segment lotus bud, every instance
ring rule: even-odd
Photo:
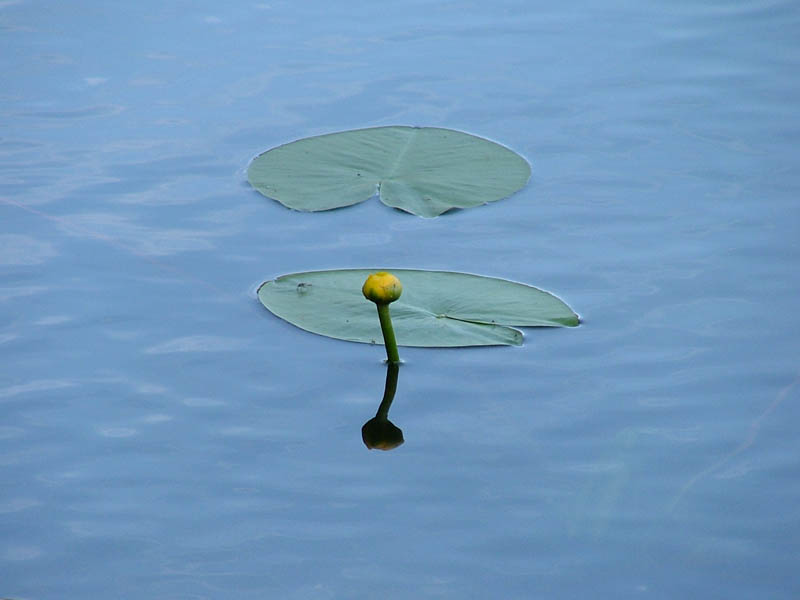
[[[402,285],[399,279],[391,273],[385,272],[378,272],[369,275],[362,288],[362,292],[367,299],[377,304],[388,304],[398,299],[402,293]]]
[[[389,311],[389,304],[399,298],[402,292],[402,285],[397,277],[387,272],[377,272],[369,275],[362,287],[362,292],[365,297],[376,304],[388,359],[388,363],[400,363],[396,340]]]

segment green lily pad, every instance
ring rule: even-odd
[[[506,147],[482,138],[452,130],[429,127],[390,126],[347,131],[302,139],[272,149],[256,157],[248,167],[248,180],[260,193],[293,209],[303,211],[321,211],[352,205],[368,199],[377,193],[384,204],[423,217],[434,217],[453,208],[468,208],[508,197],[526,185],[532,171],[526,160]]]
[[[511,326],[578,326],[579,319],[569,306],[552,294],[528,285],[501,279],[455,272],[396,269],[391,271],[404,284],[401,298],[389,305],[398,345],[404,346],[445,347],[492,345],[521,345],[523,336],[521,332]],[[287,274],[263,283],[258,290],[258,298],[272,313],[306,331],[343,340],[366,343],[383,343],[376,307],[362,295],[361,288],[368,275],[379,269],[348,269]]]

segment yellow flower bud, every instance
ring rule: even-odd
[[[378,272],[369,275],[362,288],[362,292],[367,299],[379,304],[386,305],[396,300],[401,296],[402,290],[402,285],[398,278],[392,274],[387,272]]]

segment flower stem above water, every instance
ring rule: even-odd
[[[387,355],[388,363],[399,364],[400,360],[395,336],[389,311],[389,304],[399,298],[402,293],[402,285],[397,277],[387,272],[377,272],[368,276],[362,288],[362,292],[366,298],[376,304]]]

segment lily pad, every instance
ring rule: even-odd
[[[293,209],[303,211],[322,211],[356,204],[378,194],[384,204],[423,217],[435,217],[453,208],[468,208],[508,197],[526,185],[532,171],[526,160],[506,147],[485,139],[454,130],[429,127],[388,126],[347,131],[302,139],[271,149],[255,158],[248,168],[248,180],[260,193]]]
[[[495,345],[521,345],[523,334],[512,326],[578,326],[579,319],[569,306],[552,294],[531,286],[502,279],[456,272],[392,269],[403,285],[402,296],[389,306],[397,340],[400,346],[444,347]],[[368,275],[380,269],[346,269],[288,274],[263,283],[258,290],[258,298],[272,313],[306,331],[347,341],[382,344],[383,340],[375,305],[362,296],[361,288]]]

